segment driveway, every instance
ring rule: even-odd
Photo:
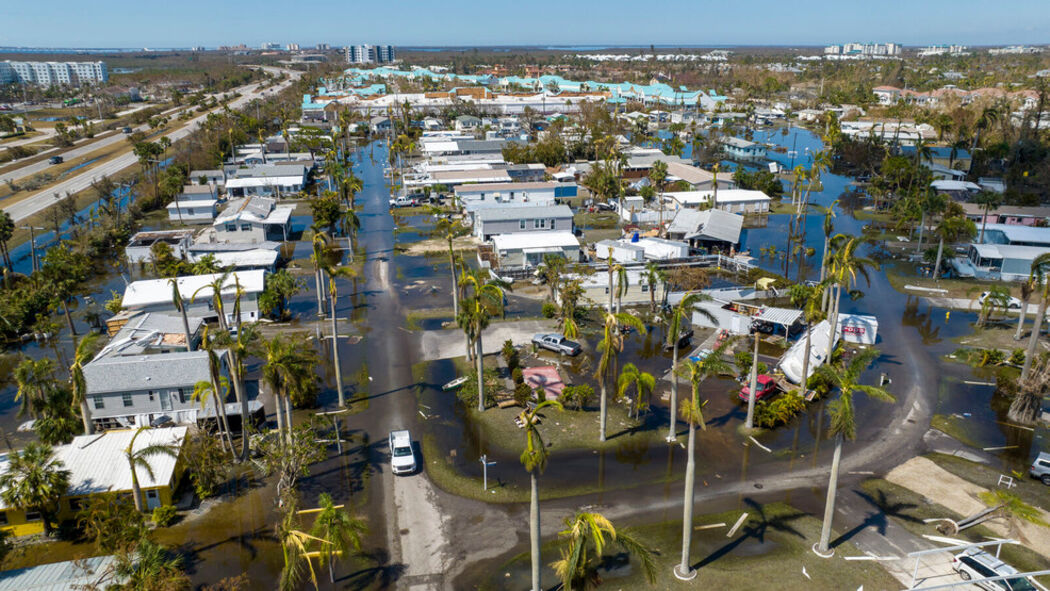
[[[519,320],[521,321],[494,322],[482,334],[483,354],[499,353],[505,340],[511,340],[516,346],[528,344],[535,334],[556,331],[556,322],[552,320]],[[462,330],[457,328],[423,332],[421,341],[422,359],[428,361],[451,358],[465,355],[465,336]]]

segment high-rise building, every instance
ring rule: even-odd
[[[349,63],[361,64],[372,63],[389,63],[395,61],[395,52],[393,46],[387,45],[352,45],[345,48],[346,61]]]
[[[108,82],[108,70],[105,62],[35,62],[5,61],[6,67],[0,64],[0,82],[14,82],[44,86],[53,86],[57,85],[74,86]]]
[[[327,51],[331,49],[331,48],[330,44],[326,43],[318,43],[316,46],[316,50],[321,51]]]
[[[300,45],[296,43],[288,43],[290,44],[286,44],[285,49],[288,51],[299,51],[300,49]]]
[[[280,50],[282,46],[278,43],[270,42],[260,44],[260,49],[266,51],[273,51]]]

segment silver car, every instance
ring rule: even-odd
[[[1030,468],[1029,472],[1032,477],[1040,479],[1044,485],[1050,486],[1050,453],[1044,452],[1040,452]]]
[[[977,548],[972,548],[953,557],[952,567],[964,580],[971,581],[978,587],[992,591],[1035,591],[1036,587],[1031,583],[1027,577],[1020,577],[991,581],[981,581],[986,578],[1013,575],[1019,572],[1013,567],[1005,563],[995,556]]]

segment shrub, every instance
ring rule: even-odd
[[[514,383],[520,385],[524,383],[523,371],[520,367],[516,367],[512,370],[511,375]]]
[[[469,407],[473,408],[477,406],[478,399],[477,378],[477,371],[472,371],[469,375],[468,380],[458,390],[457,395],[460,400]],[[494,400],[496,392],[502,387],[502,383],[495,369],[490,368],[486,368],[483,373],[484,379],[486,405],[490,405]]]
[[[520,406],[525,406],[529,400],[533,398],[533,392],[531,387],[528,384],[520,383],[516,385],[514,392],[514,399]]]
[[[546,318],[552,318],[556,317],[558,313],[558,309],[556,305],[549,301],[544,301],[542,305],[541,311],[542,315]]]
[[[509,369],[512,371],[519,366],[519,359],[517,350],[511,340],[507,339],[503,344],[501,351],[501,355],[507,364]]]
[[[798,390],[784,393],[769,401],[760,401],[756,404],[755,413],[755,423],[759,426],[765,428],[772,428],[788,422],[803,410],[806,405],[805,399]]]
[[[1024,364],[1026,356],[1024,348],[1018,348],[1013,350],[1009,359],[1009,363],[1011,364],[1020,366]]]
[[[162,505],[154,508],[152,515],[152,521],[159,527],[166,527],[172,523],[177,516],[177,512],[174,506],[168,505]]]
[[[565,386],[558,400],[565,406],[574,408],[576,410],[580,410],[594,395],[594,388],[586,384],[582,385]]]

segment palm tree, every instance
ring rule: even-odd
[[[811,327],[825,317],[824,311],[819,303],[823,295],[828,292],[826,284],[822,282],[813,287],[802,284],[794,284],[789,291],[791,304],[802,308],[805,325],[805,344],[803,361],[800,387],[804,396],[808,389],[808,385],[811,344]],[[752,390],[756,387],[752,384]]]
[[[687,461],[684,488],[683,531],[681,562],[673,568],[676,578],[687,580],[694,578],[696,574],[689,562],[692,531],[692,516],[694,499],[695,469],[696,425],[700,426],[701,430],[707,430],[702,410],[707,401],[700,398],[700,385],[707,377],[730,371],[729,365],[724,359],[724,354],[731,341],[727,338],[715,350],[699,361],[688,359],[681,369],[688,377],[691,387],[692,396],[688,403],[681,408],[682,418],[686,420],[689,426],[687,449]]]
[[[54,376],[55,364],[50,358],[43,358],[36,360],[24,358],[14,370],[14,378],[18,388],[14,400],[22,402],[17,416],[22,417],[28,412],[32,417],[37,418],[39,414],[39,409],[45,405],[50,393],[57,387]]]
[[[213,307],[217,315],[219,327],[224,331],[229,330],[229,324],[225,312],[225,305],[222,296],[222,292],[232,271],[228,269],[220,274],[211,281],[200,287],[195,291],[191,298],[191,302],[196,301],[197,296],[202,292],[206,292],[210,290],[210,295]],[[188,334],[188,323],[186,330]]]
[[[1046,276],[1050,268],[1050,253],[1044,253],[1034,259],[1031,266],[1032,272],[1030,276],[1036,278],[1036,285],[1042,284],[1041,300],[1033,323],[1032,330],[1026,350],[1026,355],[1020,378],[1022,382],[1028,377],[1036,353],[1038,341],[1050,298],[1050,280]]]
[[[667,163],[662,160],[657,160],[651,167],[649,175],[649,179],[656,192],[656,198],[658,202],[659,219],[658,230],[662,237],[664,231],[663,226],[664,200],[662,194],[664,183],[668,175],[668,170]]]
[[[676,306],[672,308],[668,320],[667,339],[672,348],[670,414],[669,432],[666,441],[671,442],[676,440],[678,376],[678,360],[679,346],[683,329],[691,319],[690,314],[697,310],[696,306],[701,302],[710,300],[710,297],[703,293],[690,291],[685,294]],[[699,311],[705,315],[710,316],[707,311]]]
[[[471,294],[464,299],[462,307],[456,321],[464,331],[468,340],[468,353],[473,342],[478,386],[478,411],[482,413],[485,409],[485,402],[483,376],[483,354],[482,333],[487,327],[492,316],[496,314],[503,314],[505,291],[510,285],[498,279],[486,279],[480,270],[469,271],[464,270],[459,283],[465,289],[470,287]]]
[[[984,235],[987,223],[987,218],[992,210],[996,210],[1003,202],[1003,196],[993,191],[981,190],[974,198],[974,202],[981,206],[983,212],[981,229],[979,234],[978,243],[983,243]]]
[[[290,441],[293,422],[291,411],[291,396],[303,393],[316,379],[313,368],[316,359],[312,349],[305,345],[303,341],[278,335],[265,343],[264,348],[265,363],[262,375],[263,379],[273,391],[277,408],[278,430],[283,430],[285,440]]]
[[[321,493],[319,497],[320,511],[309,533],[316,538],[322,540],[327,543],[321,545],[319,562],[321,566],[328,566],[331,583],[335,583],[333,563],[336,558],[345,559],[350,551],[361,552],[361,539],[367,532],[367,527],[364,520],[352,515],[344,509],[342,505],[335,505],[329,493]]]
[[[261,337],[258,327],[254,324],[248,324],[241,327],[237,332],[236,337],[232,337],[228,331],[220,332],[216,344],[227,348],[230,373],[235,395],[241,409],[242,432],[240,461],[244,461],[248,459],[250,452],[250,439],[247,435],[247,428],[249,424],[248,400],[246,392],[246,380],[247,370],[244,360],[258,351]]]
[[[209,380],[199,382],[195,385],[192,397],[193,401],[200,400],[203,409],[209,397],[214,399],[216,410],[216,417],[223,432],[219,437],[224,447],[227,441],[231,454],[236,454],[232,439],[232,435],[226,410],[226,403],[230,389],[230,384],[228,379],[221,375],[222,364],[226,354],[221,351],[217,351],[214,343],[207,338],[209,328],[205,327],[203,343],[207,352],[209,369]],[[242,416],[242,428],[247,424]]]
[[[666,281],[666,274],[655,261],[648,261],[642,275],[643,281],[648,285],[650,296],[650,310],[651,314],[655,314],[656,310],[655,298],[656,286]]]
[[[186,350],[190,351],[194,350],[191,333],[189,327],[188,316],[185,302],[183,299],[178,286],[178,280],[175,276],[168,279],[173,291],[172,299],[175,309],[181,314],[186,342]]]
[[[561,551],[561,559],[551,564],[562,582],[562,589],[569,591],[586,588],[597,583],[599,579],[596,571],[598,564],[592,557],[600,561],[608,543],[615,542],[622,550],[638,559],[650,585],[656,584],[656,569],[653,557],[653,551],[623,529],[617,530],[610,520],[598,513],[578,512],[564,520],[567,528],[558,533],[564,545]]]
[[[829,404],[828,409],[831,422],[829,432],[837,438],[831,466],[824,516],[820,539],[815,549],[818,554],[829,555],[829,546],[839,467],[843,442],[855,439],[856,429],[853,400],[854,393],[860,392],[871,398],[886,402],[892,402],[896,399],[881,387],[860,384],[860,378],[869,365],[881,355],[877,349],[864,349],[842,366],[836,366],[829,363],[817,368],[816,372],[840,390],[840,396]]]
[[[537,428],[539,421],[540,411],[548,407],[564,410],[561,403],[553,400],[545,400],[531,409],[526,409],[519,415],[519,419],[525,431],[526,439],[526,445],[520,457],[521,462],[530,475],[531,492],[530,501],[530,546],[532,591],[540,591],[540,521],[538,487],[538,476],[544,469],[548,459],[549,453]]]
[[[621,370],[617,383],[617,393],[620,398],[624,398],[631,385],[636,389],[636,399],[634,404],[629,406],[629,417],[633,408],[634,416],[638,416],[641,410],[648,407],[648,400],[655,387],[655,379],[652,374],[640,371],[633,363],[627,363]]]
[[[607,265],[608,275],[608,284],[607,288],[608,296],[608,301],[607,312],[613,312],[614,294],[614,274],[617,278],[621,278],[622,283],[626,281],[626,271],[622,264],[615,263],[613,256],[613,250],[611,246],[608,249]]]
[[[457,316],[459,312],[459,288],[457,284],[457,268],[453,243],[454,239],[462,234],[465,229],[460,223],[449,218],[441,217],[435,225],[433,233],[443,238],[447,241],[448,252],[450,269],[452,277],[453,317]]]
[[[79,407],[85,434],[93,434],[93,425],[90,411],[87,401],[87,391],[86,380],[83,373],[83,366],[94,356],[94,348],[100,336],[98,333],[89,333],[77,343],[73,358],[73,362],[70,367],[70,382],[73,407]]]
[[[41,515],[45,535],[51,536],[53,517],[58,509],[59,500],[65,495],[69,487],[70,471],[64,469],[62,461],[54,458],[51,446],[31,441],[21,452],[14,452],[9,455],[7,470],[0,477],[0,496],[6,505],[24,510],[35,510]]]
[[[862,276],[869,284],[868,267],[878,267],[877,263],[871,260],[857,256],[856,251],[861,242],[855,237],[844,237],[842,245],[836,253],[831,262],[828,279],[832,293],[829,304],[831,320],[829,337],[825,359],[830,363],[836,339],[834,338],[838,331],[839,308],[842,290],[844,286],[848,293],[855,293],[853,289],[857,283],[858,275]]]
[[[1046,261],[1037,265],[1036,262],[1041,260],[1038,256],[1033,262],[1030,268],[1030,273],[1027,279],[1020,284],[1020,288],[1022,305],[1020,310],[1017,328],[1014,336],[1014,340],[1021,340],[1022,336],[1025,317],[1029,306],[1030,299],[1037,289],[1044,282],[1043,270],[1042,266]]]
[[[943,214],[941,221],[935,230],[939,238],[939,242],[934,270],[935,279],[939,280],[941,274],[940,269],[940,264],[942,260],[944,246],[945,242],[954,243],[965,238],[969,238],[976,234],[976,228],[975,223],[963,216],[961,207],[956,203],[951,203]]]
[[[336,278],[354,278],[357,274],[353,269],[346,267],[327,266],[324,271],[328,278],[328,285],[330,312],[330,318],[332,334],[332,347],[333,363],[335,370],[335,378],[338,397],[338,403],[341,408],[346,406],[338,347],[338,321],[336,313],[336,304],[338,296]]]
[[[607,383],[612,371],[614,358],[623,350],[625,339],[625,329],[632,328],[641,333],[646,333],[645,324],[635,316],[625,313],[619,313],[605,312],[603,326],[603,336],[596,349],[602,354],[594,376],[599,380],[601,388],[600,409],[599,441],[606,442],[607,402]]]
[[[137,469],[141,467],[145,470],[151,481],[155,478],[149,458],[161,455],[165,455],[177,459],[179,454],[176,447],[171,444],[150,444],[136,449],[135,444],[138,437],[145,431],[149,430],[149,427],[141,427],[136,430],[124,452],[127,461],[131,472],[132,492],[136,510],[140,512],[144,511],[142,493],[137,473]]]
[[[312,252],[311,259],[314,264],[314,275],[318,309],[317,316],[320,317],[324,315],[323,303],[324,293],[322,286],[324,282],[324,268],[330,266],[329,259],[333,258],[330,244],[332,241],[329,235],[325,232],[314,226],[314,234],[312,240]]]
[[[298,529],[296,509],[298,502],[293,493],[285,499],[285,514],[281,521],[276,527],[277,538],[281,545],[284,563],[278,583],[278,588],[282,591],[291,591],[299,588],[303,562],[307,567],[315,589],[319,588],[316,572],[311,561],[311,556],[319,556],[320,552],[309,552],[309,546],[314,542],[328,545],[328,542]]]
[[[617,265],[616,274],[616,313],[621,313],[622,298],[626,293],[629,288],[629,276],[625,268],[621,265]]]

